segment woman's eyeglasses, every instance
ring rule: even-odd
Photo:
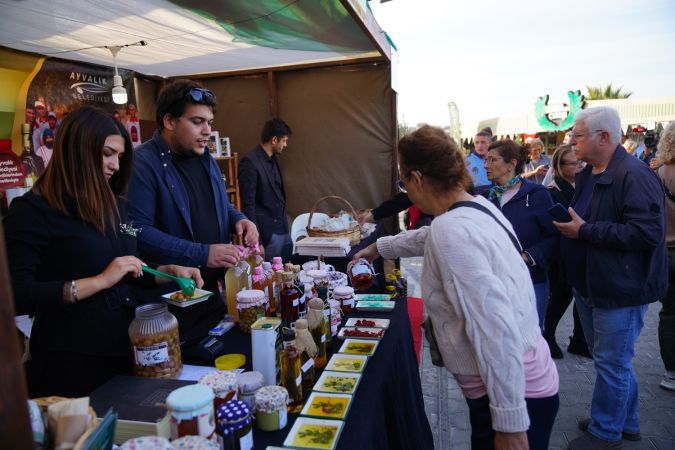
[[[216,99],[215,95],[209,90],[205,88],[192,88],[188,91],[188,95],[195,103],[200,103],[207,99],[215,103]]]
[[[405,182],[402,180],[398,180],[396,183],[396,187],[398,188],[399,192],[403,193],[407,193],[407,191],[405,187]]]

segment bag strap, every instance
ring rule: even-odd
[[[487,208],[475,202],[471,201],[460,201],[453,204],[448,210],[449,211],[459,207],[467,207],[481,211],[486,214],[493,218],[504,230],[507,234],[518,252],[522,254],[523,250],[522,247],[518,240],[498,218]]]

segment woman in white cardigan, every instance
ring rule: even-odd
[[[474,197],[465,192],[470,180],[458,145],[439,128],[425,126],[402,138],[398,146],[401,180],[398,185],[423,212],[435,216],[431,226],[382,238],[356,255],[370,259],[423,256],[422,293],[445,367],[455,376],[467,400],[472,428],[472,449],[546,449],[558,408],[558,373],[539,329],[534,291],[527,267],[516,247],[520,245],[509,222],[494,205],[482,197]]]

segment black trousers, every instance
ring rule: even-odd
[[[567,282],[564,268],[560,261],[552,262],[549,272],[550,294],[549,301],[544,322],[544,331],[543,333],[546,338],[551,338],[555,339],[555,334],[557,326],[573,299],[572,288]],[[575,305],[573,311],[574,326],[572,340],[586,343],[585,338],[579,317]]]
[[[543,398],[526,398],[526,402],[530,421],[530,428],[526,431],[530,450],[547,450],[549,446],[549,441],[553,426],[559,407],[559,397],[556,393],[554,396]],[[495,433],[492,424],[488,395],[476,399],[466,399],[469,408],[472,431],[471,438],[471,450],[493,450]]]
[[[661,356],[667,371],[675,371],[675,248],[668,248],[669,274],[669,286],[666,296],[662,301],[662,308],[659,314],[659,322],[658,333]]]

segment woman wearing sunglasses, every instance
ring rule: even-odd
[[[465,192],[471,181],[458,145],[439,128],[425,126],[402,138],[398,146],[401,180],[411,200],[424,212],[435,216],[431,226],[382,238],[355,255],[355,259],[365,257],[371,260],[380,256],[389,259],[424,255],[422,278],[422,295],[444,365],[454,376],[461,388],[468,404],[472,429],[472,449],[546,449],[558,407],[558,375],[538,326],[534,292],[527,267],[515,246],[512,227],[496,206],[481,196],[475,197]]]
[[[132,283],[147,287],[167,281],[147,275],[141,277],[143,263],[136,256],[136,228],[127,219],[124,198],[132,167],[133,151],[130,138],[124,126],[103,110],[91,107],[84,107],[70,113],[61,124],[50,163],[31,191],[13,201],[4,222],[12,285],[18,314],[28,314],[34,317],[30,342],[30,359],[25,366],[31,396],[59,395],[69,397],[83,396],[116,375],[130,372],[133,360],[128,330],[134,311],[127,284]],[[203,282],[197,269],[168,265],[157,269],[175,276],[191,277],[199,288]]]

